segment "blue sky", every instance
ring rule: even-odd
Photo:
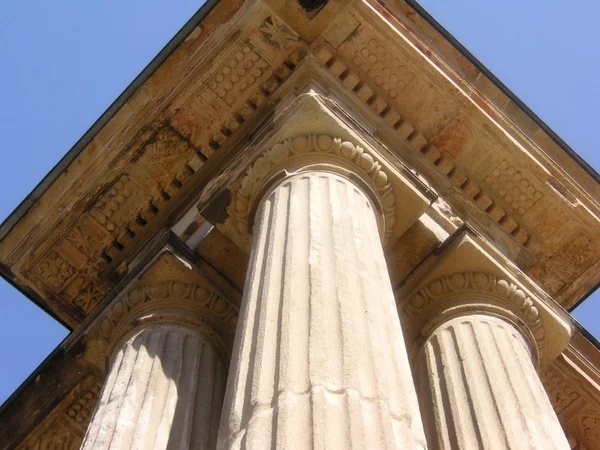
[[[197,10],[203,2],[188,0],[159,1],[155,0],[106,0],[102,2],[22,0],[0,3],[0,36],[2,107],[0,111],[1,152],[3,173],[0,179],[0,222],[8,215]],[[421,4],[447,29],[568,143],[596,169],[600,169],[600,153],[595,147],[600,97],[597,18],[600,14],[600,4],[590,0],[577,2],[578,8],[544,0],[485,2],[478,0],[421,0]],[[59,343],[67,334],[66,330],[0,279],[0,351],[6,364],[0,372],[0,404],[4,401]],[[592,296],[574,314],[595,335],[600,337],[600,296]]]

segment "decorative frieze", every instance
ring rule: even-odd
[[[570,327],[543,292],[565,295],[565,303],[574,301],[593,284],[593,263],[597,258],[594,186],[559,150],[548,156],[528,140],[527,122],[510,122],[476,85],[485,78],[461,80],[473,67],[446,65],[435,53],[448,43],[426,39],[416,17],[398,21],[393,15],[408,8],[379,2],[355,2],[342,8],[345,19],[324,34],[323,14],[336,19],[335,2],[295,23],[281,2],[235,3],[225,11],[218,5],[85,148],[68,168],[19,220],[0,248],[2,266],[18,285],[42,294],[41,300],[75,328],[101,303],[116,278],[137,263],[136,251],[150,239],[157,223],[170,225],[182,209],[166,218],[165,208],[194,174],[199,186],[231,187],[227,222],[241,247],[250,245],[252,231],[257,232],[240,332],[234,396],[229,408],[226,439],[242,446],[315,446],[380,448],[425,446],[379,239],[408,238],[400,224],[407,217],[425,217],[403,194],[401,176],[410,169],[423,180],[432,196],[443,195],[467,224],[498,240],[493,243],[530,275],[538,273],[539,289],[507,261],[495,268],[480,259],[459,258],[434,275],[428,265],[439,253],[428,249],[410,271],[426,278],[399,306],[408,330],[419,332],[416,355],[428,394],[423,395],[436,431],[447,447],[556,448],[564,444],[535,372],[537,362],[543,369],[567,344]],[[236,326],[237,308],[209,285],[180,281],[133,282],[89,327],[103,334],[98,342],[84,334],[82,356],[102,365],[105,349],[118,357],[97,422],[114,433],[102,442],[157,440],[159,446],[171,446],[170,436],[184,436],[181,446],[215,446],[215,419],[222,387],[224,360]],[[558,413],[564,413],[581,446],[599,441],[600,417],[588,393],[558,379],[556,371],[549,373],[549,393]],[[34,448],[78,448],[80,436],[64,432],[87,422],[100,385],[95,380],[93,387],[60,406],[60,419],[44,432]],[[300,120],[293,132],[279,130],[297,95],[307,86],[307,73],[314,91],[330,97],[322,102],[350,112],[341,133],[311,115],[315,129]],[[201,179],[198,170],[218,152],[228,150],[240,179]],[[236,261],[247,257],[234,252],[212,267],[225,273],[234,265],[238,286],[245,280]],[[324,68],[309,66],[290,78],[310,50],[335,79],[319,80]],[[345,90],[377,114],[354,127],[352,106],[360,106]],[[242,148],[267,150],[248,166]],[[404,139],[418,154],[404,153],[397,140]],[[278,117],[258,129],[255,124],[272,113]],[[242,124],[252,125],[246,137],[235,134]],[[439,250],[448,248],[448,233],[441,233]],[[558,211],[562,221],[542,223]],[[286,24],[269,9],[277,4]],[[500,227],[529,253],[503,236]],[[552,245],[535,240],[552,235]],[[52,195],[73,200],[53,201]]]
[[[119,178],[107,192],[100,197],[94,206],[90,211],[90,215],[100,223],[109,233],[113,233],[121,224],[131,222],[150,203],[151,197],[132,181],[129,176],[124,175]]]
[[[86,390],[67,411],[66,415],[71,419],[77,423],[86,426],[95,408],[102,385],[99,383],[94,383],[91,387]]]
[[[374,81],[374,84],[384,90],[392,99],[396,99],[410,83],[415,77],[414,71],[391,53],[385,49],[383,45],[375,39],[370,39],[368,44],[362,47],[357,55],[352,59],[352,63],[362,72],[367,74],[369,78]]]
[[[244,76],[252,77],[248,81],[252,80],[252,87],[246,82],[242,92],[231,98],[236,102],[230,105],[220,98],[212,89],[219,89],[219,81],[215,78],[208,88],[203,87],[195,91],[186,103],[171,119],[171,123],[180,133],[188,138],[198,150],[205,160],[214,154],[237,128],[251,117],[256,109],[266,101],[293,72],[305,57],[307,52],[305,48],[299,47],[287,56],[282,64],[274,68],[260,68],[261,72],[265,74],[262,78],[255,70],[254,75],[248,73],[248,69],[244,69]],[[235,87],[231,78],[234,74],[229,71],[228,75],[232,87],[227,86],[228,90],[241,89],[241,86]],[[219,90],[222,95],[227,96],[223,85],[223,91]],[[262,66],[261,59],[255,62]],[[246,44],[251,49],[251,42]],[[223,84],[226,77],[223,75]],[[236,83],[240,83],[240,77]]]
[[[579,428],[582,435],[586,441],[592,443],[596,443],[600,442],[600,414],[596,411],[587,411],[582,413],[578,420]]]
[[[73,294],[73,303],[85,313],[88,314],[105,298],[106,292],[98,290],[96,286],[93,282],[88,282],[86,286],[81,290],[79,290]]]
[[[363,102],[369,105],[374,111],[378,115],[390,126],[397,132],[400,137],[406,139],[416,151],[420,151],[427,143],[427,139],[415,130],[414,126],[397,112],[396,108],[380,96],[370,87],[369,83],[362,79],[358,74],[354,72],[340,59],[331,51],[325,47],[317,49],[316,55],[318,60],[335,76]]]
[[[148,225],[169,200],[175,196],[188,178],[198,170],[210,155],[222,145],[227,137],[256,110],[277,87],[287,79],[306,54],[306,50],[298,46],[298,36],[285,38],[286,57],[282,57],[283,63],[273,68],[249,40],[227,60],[205,85],[205,89],[214,94],[221,103],[214,105],[215,116],[208,119],[197,118],[194,114],[184,118],[185,112],[210,110],[210,102],[205,101],[191,109],[182,108],[181,115],[177,114],[166,125],[162,124],[136,149],[132,149],[134,157],[126,172],[118,176],[109,188],[94,201],[79,221],[56,242],[54,250],[27,271],[45,284],[54,295],[66,297],[67,307],[62,309],[64,315],[66,311],[72,311],[69,317],[62,317],[74,326],[93,309],[109,289],[103,272],[114,260],[118,259],[129,242]],[[264,32],[273,31],[272,39],[281,41],[285,25],[270,15],[264,22]],[[187,139],[191,130],[210,123],[210,131],[195,139]],[[223,102],[234,108],[228,119],[223,120]],[[198,102],[199,97],[191,94],[190,103]],[[294,42],[294,50],[288,46]]]
[[[39,423],[16,448],[20,450],[79,450],[86,429],[95,407],[102,386],[93,375],[88,374],[73,386],[69,391],[51,411],[46,413]]]
[[[270,42],[274,44],[284,53],[288,52],[295,44],[300,39],[294,31],[293,31],[279,19],[273,15],[266,18],[265,20],[259,28],[259,30]]]
[[[96,220],[92,219],[91,215],[84,214],[81,218],[71,229],[65,237],[65,241],[67,241],[78,254],[77,256],[70,253],[68,256],[72,259],[84,261],[84,266],[89,261],[95,261],[98,257],[104,248],[108,245],[112,238],[110,232]],[[63,247],[59,245],[63,251]]]
[[[252,90],[262,79],[265,72],[269,69],[269,65],[259,54],[253,47],[251,43],[247,42],[224,63],[218,70],[208,83],[208,87],[213,91],[230,106],[236,104],[239,100],[248,90]]]
[[[570,382],[563,378],[563,376],[554,369],[550,367],[543,372],[544,385],[556,413],[559,416],[581,397],[579,393],[571,386]]]
[[[414,150],[419,152],[483,211],[497,223],[520,244],[522,244],[534,257],[539,251],[539,244],[524,227],[521,220],[517,220],[512,217],[466,173],[458,167],[456,162],[446,154],[442,154],[424,135],[419,132],[414,123],[400,113],[392,102],[380,96],[376,90],[384,91],[389,98],[397,98],[400,87],[410,82],[412,72],[392,60],[392,66],[397,66],[399,72],[395,76],[395,85],[391,85],[391,76],[378,84],[378,74],[385,69],[379,59],[387,54],[375,40],[371,40],[358,54],[351,59],[353,64],[364,68],[365,73],[373,72],[374,81],[370,76],[367,80],[358,73],[353,71],[338,54],[324,46],[318,49],[317,57],[321,63],[362,101],[367,105],[402,138],[408,142]],[[373,64],[381,64],[380,70],[375,71]],[[514,199],[505,192],[504,197],[510,197],[510,206]],[[521,207],[517,205],[516,214]],[[534,197],[541,196],[533,192]],[[523,203],[527,205],[527,198]]]
[[[60,292],[65,285],[77,272],[75,268],[55,251],[50,251],[33,270],[33,274],[36,276],[56,292]]]
[[[65,426],[59,426],[52,429],[40,437],[40,439],[32,445],[26,448],[26,450],[80,450],[81,438],[74,434],[72,430]],[[25,450],[24,448],[20,450]]]
[[[547,368],[542,373],[542,380],[552,404],[568,436],[573,449],[597,449],[600,435],[600,411],[598,400],[599,396],[597,390],[600,374],[596,367],[592,365],[585,355],[589,355],[597,351],[594,345],[579,334],[575,334],[568,348]]]
[[[543,196],[542,192],[537,188],[535,183],[522,171],[511,165],[506,160],[502,160],[498,167],[494,168],[485,178],[486,183],[498,196],[504,200],[505,204],[509,206],[513,212],[517,213],[523,217]]]

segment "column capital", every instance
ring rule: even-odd
[[[569,343],[571,332],[571,322],[566,313],[554,305],[552,299],[532,281],[482,239],[466,232],[459,236],[439,255],[431,259],[420,268],[397,293],[396,297],[405,323],[405,332],[413,339],[415,351],[424,339],[440,325],[457,316],[472,315],[488,315],[498,317],[511,323],[522,332],[529,345],[535,363],[544,366],[555,358]]]
[[[428,207],[432,200],[427,195],[428,190],[403,164],[365,130],[361,128],[326,96],[311,91],[299,95],[289,102],[248,148],[243,151],[243,155],[231,172],[235,174],[227,185],[228,197],[227,216],[223,223],[216,223],[219,229],[242,248],[250,250],[254,214],[260,201],[272,187],[286,177],[305,170],[327,171],[336,173],[349,179],[359,186],[372,202],[377,215],[380,234],[384,245],[392,242],[414,223]]]
[[[228,359],[229,347],[221,336],[203,316],[201,308],[206,308],[216,317],[225,322],[232,322],[234,329],[237,316],[237,312],[218,294],[196,284],[176,281],[170,281],[151,284],[143,284],[135,287],[118,296],[108,308],[100,323],[100,333],[102,338],[108,346],[107,357],[111,357],[120,344],[142,329],[155,325],[166,324],[179,325],[197,332],[205,338],[207,342],[214,347],[224,360]]]
[[[286,139],[267,150],[250,166],[239,183],[232,191],[232,201],[237,229],[249,242],[253,214],[260,200],[264,197],[267,190],[288,176],[307,170],[334,172],[351,179],[360,186],[371,200],[377,213],[380,229],[384,242],[388,241],[393,233],[396,216],[396,197],[389,180],[389,176],[376,152],[339,137],[326,134],[306,134]]]

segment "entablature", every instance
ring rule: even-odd
[[[47,190],[14,227],[7,229],[0,245],[0,256],[5,275],[72,328],[77,326],[122,277],[128,262],[157,231],[176,222],[191,200],[218,176],[260,123],[276,112],[277,104],[306,83],[305,76],[316,77],[342,106],[359,116],[372,135],[415,172],[466,221],[470,221],[563,306],[570,307],[597,283],[600,250],[597,200],[586,193],[565,173],[559,174],[522,133],[499,119],[501,112],[489,110],[489,100],[477,95],[477,89],[449,66],[442,65],[444,54],[434,54],[407,27],[407,17],[394,17],[384,6],[363,2],[330,2],[309,20],[298,10],[282,11],[280,2],[220,2],[150,77]],[[332,24],[317,36],[313,24],[327,18]]]
[[[148,264],[147,250],[173,230],[185,243],[187,263],[176,258],[150,275],[156,288],[141,288],[122,305],[176,291],[184,297],[196,292],[191,282],[178,279],[197,256],[233,299],[243,290],[255,194],[283,171],[298,170],[302,164],[334,164],[364,181],[381,208],[381,226],[393,288],[402,293],[467,229],[479,236],[473,241],[503,262],[488,262],[484,271],[475,257],[455,280],[488,280],[495,288],[516,285],[527,299],[534,299],[541,317],[558,318],[551,333],[558,345],[545,345],[539,360],[551,371],[570,373],[565,361],[578,370],[560,390],[555,406],[583,379],[597,381],[598,351],[590,350],[581,358],[570,355],[582,342],[571,343],[559,358],[551,362],[570,340],[561,307],[570,308],[600,281],[600,185],[500,93],[444,38],[402,1],[333,1],[310,13],[281,0],[247,1],[220,1],[79,153],[16,222],[9,220],[0,233],[0,266],[2,274],[81,336],[93,336],[93,321],[103,314],[109,336],[118,328],[113,301],[115,290],[124,292],[123,283]],[[71,408],[97,384],[112,342],[100,339],[82,349],[94,375],[66,396],[63,388],[35,414],[37,439],[42,439],[42,414]],[[598,402],[587,402],[580,419],[565,419],[580,442],[589,443],[600,426]],[[223,352],[232,340],[233,324],[217,326]],[[45,388],[52,389],[55,381],[27,385],[28,400]],[[238,317],[234,300],[227,318]],[[15,404],[20,418],[28,407]]]

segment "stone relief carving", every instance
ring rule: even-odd
[[[485,301],[498,304],[514,313],[524,321],[535,339],[538,350],[542,349],[544,344],[545,332],[539,312],[530,297],[514,283],[489,274],[478,272],[462,272],[449,275],[445,275],[430,282],[411,297],[404,305],[405,314],[410,317],[414,317],[439,305],[442,300],[445,308],[449,308],[458,303],[466,303],[470,300],[478,301],[478,296],[485,295]],[[469,294],[469,298],[463,295],[458,298],[454,294]]]
[[[152,227],[156,216],[172,198],[176,197],[184,184],[225,142],[289,77],[305,57],[308,50],[295,33],[280,20],[270,13],[238,40],[224,47],[215,64],[204,70],[201,82],[191,79],[181,90],[181,105],[172,116],[159,118],[133,141],[124,141],[126,146],[113,149],[124,155],[111,173],[103,178],[103,185],[93,185],[85,194],[90,201],[81,201],[82,209],[73,209],[71,217],[79,216],[74,223],[63,223],[31,253],[36,255],[23,266],[23,273],[45,298],[51,295],[54,305],[53,311],[72,327],[76,327],[113,286],[125,249],[136,236]]]
[[[372,153],[348,141],[327,135],[305,135],[289,139],[277,144],[258,158],[246,172],[245,176],[233,190],[230,211],[230,217],[234,217],[237,231],[241,240],[249,246],[250,240],[248,233],[249,227],[249,215],[258,191],[278,167],[285,168],[284,162],[289,162],[290,158],[313,153],[327,153],[341,159],[350,164],[360,173],[365,175],[372,185],[378,196],[384,215],[384,243],[392,235],[395,222],[396,206],[395,196],[387,175],[383,169],[381,164]]]
[[[34,273],[50,287],[58,292],[76,272],[75,268],[55,251],[51,251],[34,270]]]
[[[368,99],[371,103],[379,112],[384,120],[394,123],[394,126],[400,134],[406,134],[408,139],[415,148],[416,149],[419,144],[412,144],[414,143],[418,143],[421,141],[414,136],[419,136],[412,126],[406,121],[401,119],[399,115],[395,115],[393,108],[381,108],[382,103],[378,101],[376,94],[371,95]],[[89,291],[93,293],[92,285],[88,284],[86,289],[85,287],[80,296],[75,298],[74,303],[86,312],[90,310],[98,300],[102,298],[102,295],[100,295],[96,292],[94,296],[85,294]],[[448,176],[451,174],[456,178],[456,174],[460,171],[454,166],[451,167],[451,170],[447,171],[447,167],[449,167],[448,158],[438,155],[437,157],[429,156],[435,160],[434,164],[442,171],[447,172]],[[216,132],[211,139],[211,144],[216,147],[218,143],[223,141],[226,137],[223,133]],[[474,199],[479,205],[482,202],[486,202],[487,195],[478,189],[476,190],[479,192]],[[368,84],[365,88],[365,83],[358,83],[354,86],[360,86],[360,89],[362,97],[366,98],[368,90]],[[422,152],[431,155],[435,155],[436,151],[430,147],[424,147]],[[585,426],[589,426],[594,427],[593,420],[586,420]],[[341,81],[350,83],[351,76],[348,76]],[[229,126],[225,127],[228,132],[236,126],[234,119],[234,126],[230,127]],[[52,250],[49,255],[50,260],[56,253]],[[526,241],[526,239],[518,238],[515,237],[518,241],[522,243]],[[381,85],[383,89],[387,88],[380,83],[378,84],[376,79],[373,84]],[[567,398],[566,398],[560,402],[566,405],[567,403]],[[461,189],[466,190],[462,187],[468,185],[469,181],[467,179],[467,184],[461,185]],[[80,250],[84,251],[85,247],[77,246]],[[62,282],[62,285],[69,284],[69,282]],[[56,448],[63,448],[57,444],[56,444]],[[97,253],[94,249],[93,253],[97,256]],[[482,208],[487,211],[489,207]],[[224,97],[220,97],[226,101]],[[596,425],[600,425],[599,421]],[[93,256],[87,255],[91,258]],[[239,115],[238,118],[243,116]],[[277,42],[274,39],[273,42]],[[404,130],[401,133],[400,130]],[[513,236],[517,236],[514,233]],[[69,261],[71,260],[67,259],[65,260]],[[55,448],[51,446],[50,448]]]
[[[94,222],[89,216],[83,216],[81,220],[76,223],[66,237],[65,240],[74,246],[74,248],[80,252],[86,260],[93,260],[101,253],[103,245],[107,244],[110,240],[110,234],[102,227],[98,226],[94,227]]]
[[[156,214],[161,206],[182,186],[182,182],[171,182],[175,180],[186,180],[189,175],[188,161],[196,155],[192,148],[172,127],[164,126],[158,130],[137,150],[140,155],[134,166],[130,166],[128,173],[117,176],[107,191],[101,194],[91,206],[40,261],[29,271],[55,293],[65,298],[70,307],[81,316],[68,319],[73,326],[99,303],[110,288],[110,283],[99,274],[125,246]]]
[[[105,293],[101,291],[97,290],[94,284],[90,282],[90,283],[79,292],[76,295],[73,301],[73,303],[86,313],[89,313],[95,306],[99,304],[104,297]]]
[[[530,178],[515,167],[511,165],[505,160],[504,160],[486,176],[485,180],[486,184],[492,188],[494,192],[500,196],[512,210],[522,216],[540,200],[543,196],[542,192],[537,189],[534,182]]]
[[[569,382],[568,382],[555,370],[551,368],[547,368],[544,372],[544,385],[556,413],[559,415],[564,411],[580,397],[579,393],[572,388]]]
[[[90,215],[106,228],[107,232],[114,232],[120,223],[131,220],[129,217],[134,214],[136,209],[143,209],[145,204],[150,201],[150,197],[141,190],[127,175],[122,175],[113,185],[98,201],[90,212]]]
[[[589,413],[580,418],[580,426],[582,433],[586,440],[597,443],[600,442],[600,416],[593,413]]]
[[[221,67],[208,83],[208,87],[213,91],[230,106],[234,105],[244,93],[249,88],[253,87],[262,76],[265,71],[269,68],[269,64],[262,58],[249,42],[242,46],[242,48],[234,54]]]
[[[365,73],[394,100],[415,77],[414,72],[397,58],[393,56],[390,52],[385,50],[381,43],[372,38],[351,61],[364,73]]]
[[[299,39],[296,34],[275,16],[270,16],[263,22],[259,29],[262,34],[266,36],[269,41],[278,46],[282,52],[287,52]]]
[[[50,430],[46,433],[33,445],[25,448],[31,450],[78,450],[81,443],[81,438],[77,436],[70,430],[66,427],[62,427]]]
[[[522,225],[514,219],[461,169],[452,158],[444,155],[416,128],[415,124],[399,113],[395,105],[378,93],[377,88],[391,98],[398,97],[398,91],[405,83],[409,82],[412,72],[398,66],[399,74],[394,87],[389,81],[378,83],[377,72],[372,73],[376,78],[367,78],[354,71],[336,54],[324,46],[316,51],[318,60],[363,102],[369,105],[371,109],[401,137],[407,141],[415,151],[419,152],[469,198],[483,211],[511,235],[515,241],[522,244],[533,257],[539,252],[538,243]],[[357,55],[349,59],[363,73],[368,75],[371,65],[380,63],[382,52],[385,58],[386,51],[379,49],[377,41],[371,40]],[[382,64],[381,70],[385,70]]]
[[[102,385],[92,376],[88,376],[75,385],[59,404],[42,421],[37,428],[30,432],[27,438],[17,446],[17,449],[40,450],[74,450],[79,449],[84,434],[96,404]]]
[[[94,409],[96,403],[102,386],[100,383],[94,383],[88,390],[83,393],[67,411],[66,415],[77,423],[81,424],[85,426],[88,422]]]

